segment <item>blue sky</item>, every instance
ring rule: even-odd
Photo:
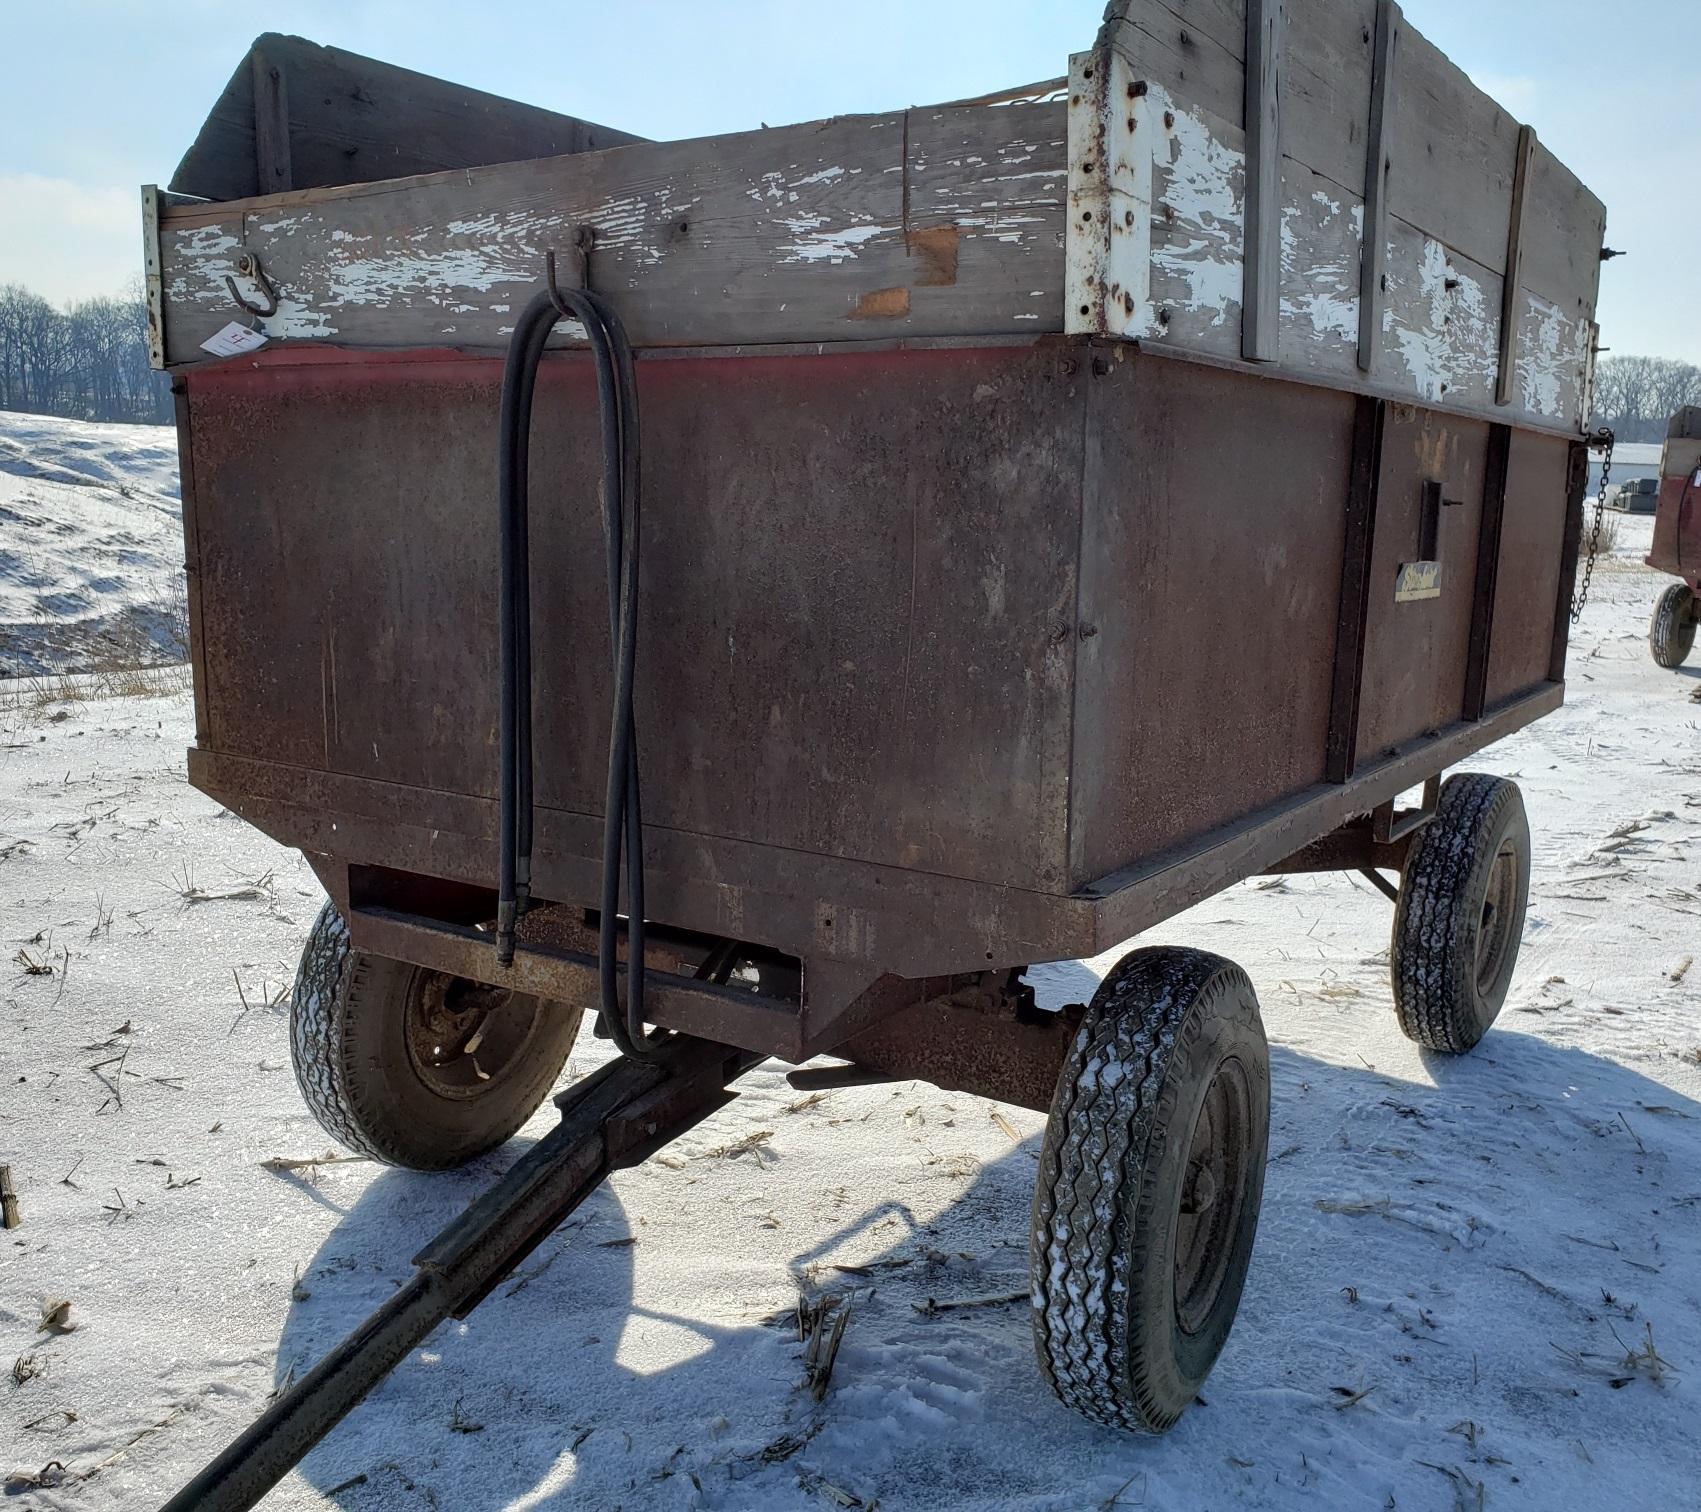
[[[63,0],[0,0],[0,50],[7,86],[0,94],[0,281],[25,281],[59,302],[121,288],[138,264],[137,184],[166,181],[218,92],[257,31],[287,31],[656,138],[695,136],[959,97],[1059,74],[1096,31],[1100,0],[862,0],[851,6],[800,0],[628,0],[452,4],[437,0]],[[1701,171],[1701,8],[1692,0],[1623,0],[1613,7],[1573,0],[1403,0],[1406,16],[1523,121],[1608,203],[1610,243],[1633,254],[1606,266],[1600,310],[1604,341],[1615,350],[1701,360],[1701,202],[1695,193]]]

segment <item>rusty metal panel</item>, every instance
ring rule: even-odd
[[[1087,369],[1090,385],[1077,661],[1071,868],[1078,885],[1193,838],[1322,780],[1330,705],[1355,408],[1352,395],[1164,358],[1099,356]]]
[[[1488,426],[1482,422],[1403,405],[1390,405],[1384,428],[1357,748],[1361,763],[1375,760],[1406,741],[1446,727],[1458,719],[1463,708],[1477,564]]]
[[[1701,442],[1696,433],[1701,427],[1701,407],[1688,406],[1672,417],[1663,449],[1661,473],[1651,545],[1645,562],[1653,568],[1682,578],[1693,587],[1701,587]]]
[[[1064,868],[1072,654],[1053,634],[1075,597],[1080,441],[1079,381],[1040,348],[1018,347],[642,361],[645,488],[638,720],[646,819],[652,825],[1026,888],[1060,886]],[[470,358],[394,362],[242,363],[191,373],[206,691],[220,751],[453,793],[491,795],[496,771],[495,447],[498,364]],[[609,704],[606,581],[596,489],[594,388],[589,363],[573,355],[547,361],[539,381],[532,481],[537,792],[540,807],[593,816],[602,806]]]
[[[1510,436],[1486,690],[1490,707],[1548,678],[1566,523],[1569,443],[1564,439],[1514,429]]]

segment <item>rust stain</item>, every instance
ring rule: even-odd
[[[959,227],[954,223],[926,228],[912,234],[910,251],[920,262],[919,272],[913,283],[920,287],[952,286],[957,282]]]
[[[861,296],[851,314],[851,319],[893,318],[907,316],[910,308],[909,289],[902,287],[892,287],[872,291]]]

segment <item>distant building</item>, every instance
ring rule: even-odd
[[[1617,484],[1644,477],[1658,478],[1662,452],[1662,442],[1645,443],[1618,443],[1614,449],[1609,483]],[[1591,452],[1587,492],[1592,498],[1599,490],[1602,459],[1598,453]]]

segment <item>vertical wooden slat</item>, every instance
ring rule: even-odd
[[[1346,505],[1345,533],[1329,721],[1325,755],[1325,780],[1342,784],[1351,777],[1356,764],[1358,724],[1365,652],[1375,521],[1386,407],[1383,401],[1363,395],[1357,399]]]
[[[1515,374],[1519,300],[1522,272],[1525,210],[1528,184],[1536,137],[1533,127],[1524,124],[1519,132],[1503,281],[1495,401],[1498,406],[1511,402]]]
[[[1492,425],[1488,434],[1472,615],[1462,713],[1464,720],[1480,720],[1484,714],[1507,482],[1511,433],[1509,426]]]
[[[1395,0],[1378,0],[1367,145],[1363,238],[1361,257],[1357,365],[1361,372],[1373,373],[1381,332],[1387,235],[1390,120],[1391,83],[1403,13]]]
[[[290,159],[289,125],[286,83],[281,65],[271,62],[263,51],[257,48],[251,54],[255,133],[255,161],[259,194],[267,194],[288,191],[294,187]]]
[[[1280,54],[1285,14],[1282,0],[1246,0],[1245,110],[1246,158],[1245,226],[1242,315],[1242,356],[1251,361],[1275,361],[1278,355],[1282,194],[1280,128]]]

